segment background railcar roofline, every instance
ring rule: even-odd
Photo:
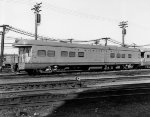
[[[150,52],[150,48],[140,48],[141,52]]]

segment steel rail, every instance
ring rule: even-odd
[[[42,74],[30,76],[23,72],[24,73],[10,73],[10,74],[8,73],[0,74],[0,79],[10,79],[25,78],[37,78],[50,77],[48,78],[55,77],[63,77],[75,75],[110,75],[108,74],[115,75],[124,75],[128,76],[132,75],[133,77],[133,75],[144,74],[148,74],[150,73],[150,69],[141,69],[137,70],[127,70],[111,71],[99,71],[101,72],[95,71],[74,71],[62,72],[61,74],[61,72],[50,74]]]
[[[97,85],[105,83],[109,83],[123,81],[121,82],[131,81],[146,80],[147,78],[147,81],[150,77],[149,75],[140,75],[138,76],[119,76],[111,77],[107,76],[103,77],[95,76],[88,77],[84,76],[76,76],[65,78],[60,79],[62,78],[55,79],[55,77],[52,79],[33,79],[24,79],[23,81],[19,82],[19,80],[8,83],[7,79],[6,81],[7,83],[0,83],[0,92],[13,92],[30,91],[43,90],[62,89],[79,88],[84,88],[93,85]]]

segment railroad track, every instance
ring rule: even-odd
[[[69,76],[67,79],[53,79],[45,80],[33,79],[32,81],[28,79],[21,82],[17,82],[16,81],[9,83],[6,78],[7,83],[0,83],[0,109],[9,108],[11,108],[15,106],[32,106],[35,104],[39,105],[51,103],[50,102],[64,101],[68,100],[77,99],[96,98],[100,98],[113,96],[134,95],[142,95],[149,94],[150,92],[150,79],[149,81],[150,76],[149,75],[129,76],[120,76],[113,78],[114,77],[99,78],[99,75],[93,75],[92,79],[91,76],[88,79],[87,76],[86,76],[79,75],[81,76],[73,76],[71,80]],[[142,82],[140,81],[143,80]]]
[[[69,89],[86,88],[91,85],[97,85],[109,82],[109,83],[113,82],[126,81],[130,81],[144,79],[149,79],[150,77],[150,76],[145,75],[135,76],[129,77],[125,76],[119,77],[107,77],[99,78],[99,76],[96,76],[91,79],[91,77],[84,77],[80,76],[69,77],[65,79],[55,79],[55,77],[52,81],[52,79],[46,80],[48,79],[43,80],[45,79],[38,80],[40,79],[36,79],[28,80],[30,79],[24,80],[25,81],[19,80],[22,82],[16,82],[16,79],[14,82],[10,82],[8,83],[7,79],[6,82],[0,83],[0,89],[1,95],[3,93],[12,92],[10,93],[17,92],[31,91],[44,90],[56,90]],[[2,95],[0,96],[1,97]]]
[[[137,75],[148,74],[150,73],[150,69],[138,69],[134,70],[127,70],[111,71],[99,71],[101,72],[97,71],[82,71],[78,70],[78,71],[58,72],[50,74],[46,73],[41,74],[37,75],[31,75],[33,76],[28,75],[24,72],[20,73],[8,73],[0,74],[0,79],[11,79],[26,78],[39,78],[48,77],[46,78],[60,77],[65,78],[63,77],[70,76],[78,75],[82,76],[95,75],[123,75],[130,76]]]
[[[61,90],[61,94],[58,90],[53,91],[56,93],[48,92],[50,91],[39,93],[39,91],[35,94],[22,95],[21,97],[21,95],[17,97],[9,98],[5,98],[0,100],[0,108],[10,108],[14,106],[24,105],[25,106],[32,106],[36,104],[36,105],[40,104],[39,105],[48,103],[52,102],[63,101],[72,100],[76,100],[96,98],[112,97],[121,96],[138,95],[146,95],[150,94],[150,83],[141,83],[137,84],[126,84],[122,85],[104,86],[99,88],[97,87],[91,88],[87,88],[81,89],[78,91],[77,91],[73,89]],[[58,92],[60,93],[57,93]]]

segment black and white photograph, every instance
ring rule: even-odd
[[[0,117],[150,117],[150,0],[0,0]]]

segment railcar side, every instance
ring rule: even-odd
[[[144,68],[150,68],[150,50],[148,49],[143,49],[145,50],[141,50],[141,67]]]
[[[92,66],[99,66],[103,68],[103,69],[107,67],[111,68],[111,67],[115,68],[117,66],[121,67],[119,68],[123,68],[129,65],[130,65],[134,67],[139,65],[141,57],[140,58],[140,53],[139,49],[113,46],[90,45],[77,44],[54,42],[46,42],[34,40],[23,40],[20,42],[13,45],[19,48],[19,69],[21,70],[25,70],[29,72],[35,70],[45,70],[49,67],[51,69],[55,69],[57,68],[64,69],[69,66],[69,69],[76,69],[78,68],[87,69]]]

